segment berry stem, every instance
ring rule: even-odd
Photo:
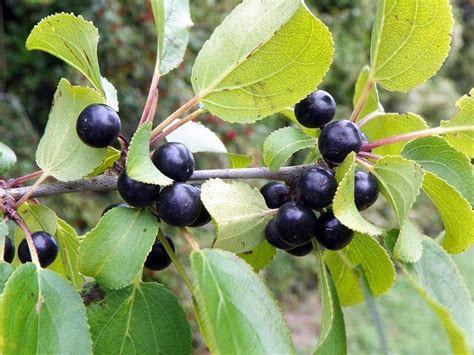
[[[39,268],[41,268],[36,248],[34,247],[34,243],[30,232],[27,226],[21,217],[17,214],[16,213],[13,219],[14,221],[24,233],[26,237],[27,242],[31,257],[33,263]]]
[[[181,115],[187,112],[191,109],[198,103],[201,98],[200,96],[195,96],[179,108],[173,113],[164,120],[156,127],[153,130],[151,134],[151,139],[155,138],[158,135],[170,124]]]
[[[459,132],[474,131],[474,125],[470,125],[468,126],[444,127],[440,127],[417,131],[411,132],[406,134],[389,137],[378,140],[371,143],[367,143],[362,145],[362,151],[369,151],[375,148],[399,142],[411,140],[419,138],[431,136],[436,135],[440,135]]]
[[[15,206],[18,207],[29,199],[40,185],[48,176],[49,175],[44,172],[42,172],[40,176],[38,178],[34,183],[34,184],[27,188],[27,192],[17,201]]]
[[[356,122],[361,112],[363,107],[367,100],[370,94],[372,88],[375,83],[375,82],[371,76],[369,76],[357,103],[350,117],[351,122]]]
[[[161,231],[158,235],[158,236],[165,249],[167,253],[170,257],[173,263],[181,277],[183,281],[192,295],[193,295],[194,289],[193,285],[184,268],[184,267],[177,258],[176,255],[162,232]]]
[[[199,245],[198,244],[194,239],[193,237],[186,228],[181,228],[181,231],[185,237],[187,241],[190,245],[193,250],[195,251],[199,251],[200,249]]]
[[[368,159],[372,159],[377,160],[383,157],[380,155],[368,152],[363,151],[358,153],[358,156]]]
[[[173,125],[156,136],[151,139],[150,144],[152,146],[166,137],[166,136],[174,131],[186,123],[195,119],[201,114],[207,111],[207,110],[203,108],[199,108],[173,124]]]

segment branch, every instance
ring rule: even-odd
[[[302,172],[313,165],[299,165],[301,166],[284,167],[277,171],[273,172],[266,168],[221,169],[203,170],[195,171],[190,180],[195,181],[207,180],[212,178],[229,179],[266,179],[282,181],[291,181],[298,177]],[[99,176],[70,182],[56,182],[43,184],[37,187],[33,194],[31,194],[30,198],[44,197],[49,196],[77,192],[103,192],[116,190],[117,176],[110,172]],[[19,187],[21,188],[0,189],[0,197],[5,194],[10,196],[17,200],[24,196],[28,191],[30,187]]]

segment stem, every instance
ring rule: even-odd
[[[199,245],[198,244],[194,239],[193,237],[186,228],[181,228],[181,231],[185,237],[187,241],[190,245],[193,250],[195,251],[199,251],[200,249]]]
[[[376,111],[369,114],[364,117],[359,121],[357,123],[360,129],[362,127],[371,120],[377,117],[382,114],[382,112]]]
[[[156,111],[158,100],[158,86],[160,78],[159,65],[159,58],[157,57],[153,75],[149,91],[143,112],[141,118],[139,122],[139,126],[142,124],[149,122],[152,122]]]
[[[350,117],[351,122],[356,122],[361,112],[363,107],[367,100],[370,94],[370,92],[372,88],[375,83],[372,77],[370,76],[369,76],[357,103]]]
[[[195,171],[189,181],[198,181],[207,180],[212,178],[229,179],[264,179],[290,182],[297,178],[304,171],[314,165],[298,165],[300,166],[284,167],[274,172],[266,168],[221,169],[201,170]],[[99,176],[70,182],[55,182],[41,185],[32,193],[30,197],[42,197],[68,193],[89,191],[94,192],[103,192],[116,190],[117,176],[109,172]],[[18,199],[25,195],[29,189],[28,187],[20,187],[18,188],[0,189],[0,195],[7,194],[13,198]]]
[[[154,128],[151,134],[151,139],[152,139],[162,132],[163,130],[177,118],[181,115],[187,112],[198,103],[201,98],[200,96],[195,96],[187,102],[172,114],[162,121],[158,126]]]
[[[168,135],[186,123],[193,120],[199,116],[199,115],[208,110],[203,108],[199,108],[172,125],[172,126],[167,129],[151,139],[150,144],[150,145],[154,145]]]
[[[34,179],[40,177],[43,173],[42,169],[38,171],[22,176],[18,177],[12,180],[13,181],[9,184],[12,186],[16,186],[23,183]]]
[[[33,263],[39,268],[41,268],[36,248],[35,248],[31,234],[28,228],[21,217],[17,214],[14,219],[15,222],[24,233],[26,237],[27,242],[31,257]]]
[[[364,272],[363,272],[362,268],[358,267],[358,272],[360,276],[360,283],[365,297],[366,303],[368,307],[372,317],[380,343],[382,354],[388,355],[389,353],[388,343],[385,334],[383,323],[379,313],[377,309],[375,300],[370,289],[367,279]]]
[[[416,131],[401,135],[389,137],[378,140],[371,143],[363,144],[362,151],[368,151],[378,147],[387,145],[399,142],[411,140],[418,138],[426,137],[436,135],[441,135],[449,133],[461,132],[466,131],[474,131],[474,125],[470,125],[468,126],[446,127],[445,128],[441,127],[433,128],[424,130]]]
[[[165,249],[167,253],[170,257],[173,263],[184,282],[188,289],[193,296],[194,289],[192,283],[185,270],[183,266],[179,261],[176,256],[176,255],[168,242],[164,236],[163,233],[159,232],[158,236]]]
[[[372,159],[377,160],[382,158],[382,156],[369,152],[365,152],[363,151],[358,153],[358,156],[368,159]]]
[[[35,191],[40,185],[48,176],[46,173],[42,172],[42,173],[39,177],[35,182],[34,184],[27,188],[27,190],[25,194],[16,202],[15,206],[17,207],[24,203],[25,202],[32,196]]]

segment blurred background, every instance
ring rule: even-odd
[[[100,33],[99,56],[102,74],[114,84],[119,93],[120,111],[125,137],[130,137],[141,115],[154,67],[155,53],[155,39],[153,19],[148,1],[130,0],[24,0],[0,0],[0,140],[14,149],[18,157],[18,164],[9,175],[16,176],[35,170],[34,157],[36,146],[46,124],[53,95],[61,76],[76,84],[85,83],[81,76],[58,59],[39,51],[28,52],[25,48],[25,41],[33,26],[45,16],[61,11],[79,14],[94,22]],[[381,100],[387,112],[414,112],[420,114],[433,126],[443,119],[449,119],[455,111],[454,102],[474,86],[474,0],[452,0],[456,20],[451,53],[447,61],[437,76],[407,94],[395,94],[381,90]],[[337,118],[347,118],[350,113],[354,83],[359,71],[369,60],[369,43],[376,2],[371,0],[306,0],[308,6],[330,29],[334,36],[336,48],[334,64],[320,87],[330,92],[337,99]],[[319,332],[320,307],[314,261],[309,257],[298,259],[280,252],[262,274],[278,299],[291,329],[299,353],[304,354],[313,352]],[[390,293],[377,299],[384,321],[391,351],[402,354],[450,354],[447,337],[431,310],[403,278],[399,279]],[[194,25],[184,63],[160,81],[160,99],[156,121],[162,119],[194,95],[189,80],[195,56],[214,29],[240,0],[191,0],[191,9]],[[251,155],[255,166],[261,165],[262,140],[271,132],[290,123],[276,114],[252,126],[227,124],[212,116],[203,117],[202,122],[218,134],[231,152]],[[91,194],[67,195],[42,200],[82,233],[95,225],[106,204],[120,200],[116,194]],[[345,309],[350,354],[380,354],[378,341],[366,305]],[[435,238],[442,229],[442,225],[434,208],[425,196],[420,195],[411,217],[423,232]],[[172,267],[159,274],[146,274],[146,278],[157,279],[178,293],[188,309],[192,307]],[[367,217],[380,225],[394,227],[395,219],[384,201],[379,202],[367,212]],[[454,257],[466,279],[472,293],[474,286],[474,255],[472,251]],[[213,168],[227,167],[227,160],[214,154],[197,156],[198,167]],[[191,230],[204,247],[212,242],[212,227]],[[206,352],[201,339],[196,335],[195,354]],[[184,261],[189,247],[175,239]],[[290,163],[297,164],[304,160],[304,154],[297,154]],[[250,181],[256,187],[262,182]]]

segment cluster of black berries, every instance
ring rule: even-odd
[[[324,247],[331,250],[337,250],[343,248],[352,240],[353,231],[346,227],[336,218],[331,210],[325,210],[331,205],[338,186],[333,171],[326,167],[316,166],[308,169],[301,174],[296,183],[295,197],[292,202],[289,187],[282,183],[271,182],[261,187],[261,192],[269,208],[279,208],[276,216],[267,224],[265,232],[267,241],[274,246],[296,256],[305,256],[313,250],[312,238],[315,238]],[[330,94],[319,89],[297,104],[295,108],[295,115],[299,122],[306,127],[313,128],[322,128],[318,144],[322,156],[331,163],[341,163],[351,151],[359,152],[361,148],[364,138],[358,127],[351,122],[346,120],[330,122],[334,117],[336,109],[335,101]],[[355,189],[354,194],[355,204],[359,210],[364,210],[373,204],[378,196],[378,189],[374,178],[368,173],[358,170],[355,175]],[[312,210],[319,210],[320,214],[318,218]]]
[[[52,264],[55,260],[58,254],[58,245],[54,237],[50,234],[44,231],[38,231],[31,235],[38,257],[41,266],[46,267]],[[13,261],[15,253],[15,249],[13,241],[7,236],[4,243],[4,253],[3,257],[4,261],[10,263]],[[31,262],[31,256],[26,239],[23,239],[18,247],[18,257],[22,263]]]
[[[105,209],[103,215],[112,208],[119,206],[142,208],[152,206],[156,209],[159,220],[176,227],[198,227],[207,224],[211,219],[210,215],[201,202],[200,195],[201,191],[200,186],[184,183],[190,178],[194,171],[195,163],[193,155],[185,145],[178,143],[167,143],[157,148],[152,157],[153,163],[163,174],[174,180],[173,184],[164,188],[160,192],[160,186],[140,182],[131,179],[124,170],[118,177],[117,186],[118,191],[127,204],[112,204]],[[120,119],[116,112],[108,106],[100,104],[94,104],[85,108],[79,116],[76,126],[77,134],[84,143],[94,148],[103,148],[112,144],[117,138],[120,132]],[[171,260],[161,242],[157,239],[144,265],[150,270],[161,270],[170,265]],[[174,251],[174,244],[167,235],[166,238]]]

